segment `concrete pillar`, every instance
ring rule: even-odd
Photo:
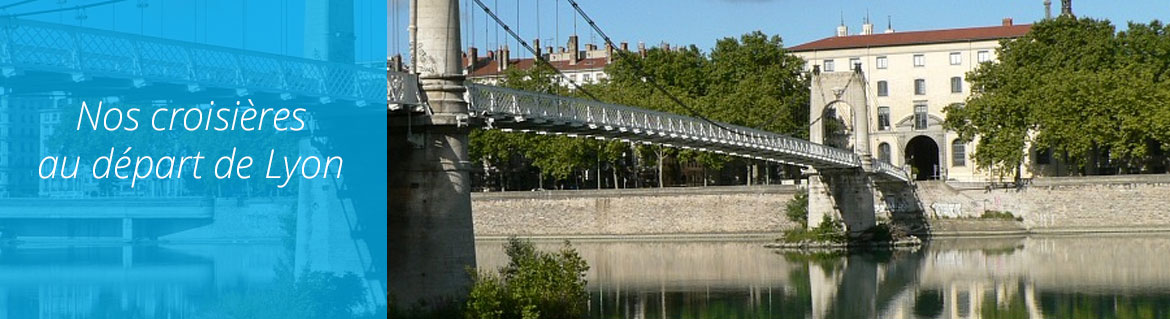
[[[808,221],[807,228],[810,229],[817,227],[822,221],[827,216],[832,219],[840,220],[841,217],[835,207],[833,198],[829,187],[825,182],[820,174],[808,175],[807,183],[808,199]]]
[[[389,215],[388,248],[389,292],[400,306],[409,306],[421,301],[431,305],[444,297],[457,301],[464,297],[471,281],[466,268],[475,266],[474,236],[472,226],[469,171],[470,166],[467,146],[469,130],[466,124],[467,103],[463,99],[464,91],[460,47],[459,0],[417,0],[417,64],[425,93],[433,111],[432,115],[391,115],[388,142],[388,211]]]
[[[305,0],[305,29],[304,54],[306,58],[345,63],[353,63],[355,59],[354,54],[355,43],[354,24],[354,5],[353,0]]]
[[[131,242],[134,240],[133,227],[133,218],[122,218],[121,223],[121,237],[122,241],[127,242]]]

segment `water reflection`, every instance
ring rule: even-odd
[[[1170,235],[1095,235],[1053,237],[941,239],[915,250],[813,255],[781,254],[762,248],[760,242],[579,242],[574,244],[589,262],[590,313],[593,318],[1088,318],[1170,318]],[[506,263],[500,242],[483,241],[476,244],[480,268],[493,269]],[[560,243],[548,242],[544,248],[554,247]]]
[[[17,247],[0,247],[0,319],[15,318],[197,318],[215,304],[220,293],[262,285],[274,281],[282,259],[280,245],[220,245],[140,246],[121,245],[97,246],[34,245]]]

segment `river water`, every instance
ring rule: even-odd
[[[800,255],[779,253],[762,247],[763,242],[739,241],[594,242],[572,243],[591,266],[588,276],[590,318],[1170,318],[1170,235],[1094,235],[994,238],[934,239],[918,249],[841,254]],[[477,242],[477,257],[480,269],[494,269],[507,263],[500,240]],[[558,247],[560,243],[537,243],[547,249]]]

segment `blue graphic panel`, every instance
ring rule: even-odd
[[[0,22],[0,318],[384,318],[386,306],[386,121],[386,55],[385,2],[373,0],[232,0],[176,1],[153,0],[71,1],[18,1],[5,5]]]

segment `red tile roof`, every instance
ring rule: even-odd
[[[788,48],[795,52],[855,48],[895,46],[905,45],[989,40],[1020,37],[1028,32],[1031,28],[1030,24],[1014,25],[919,31],[886,33],[866,35],[853,35],[841,37],[829,37]]]
[[[571,65],[569,61],[565,60],[559,61],[549,61],[556,68],[563,71],[572,71],[604,68],[608,64],[608,60],[604,57],[597,58],[581,59],[575,65]],[[504,73],[497,70],[498,60],[485,57],[479,57],[474,67],[468,76],[475,77],[492,76]],[[541,63],[532,58],[527,58],[523,59],[510,59],[509,68],[529,69],[533,67],[534,63]],[[467,65],[466,58],[463,65]]]

